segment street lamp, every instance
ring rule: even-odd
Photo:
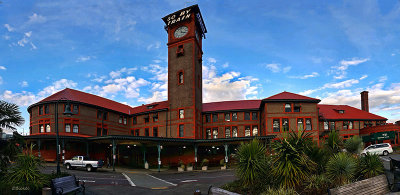
[[[56,104],[55,111],[56,111],[55,115],[56,121],[55,120],[56,128],[56,151],[57,171],[57,175],[59,175],[61,171],[60,170],[60,163],[59,156],[60,152],[59,137],[58,120],[58,103],[61,101],[57,101]],[[67,103],[65,107],[65,111],[64,111],[63,115],[70,117],[74,114],[73,113],[71,110],[71,107],[69,103]]]

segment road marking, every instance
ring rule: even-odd
[[[180,182],[184,183],[193,182],[197,182],[199,180],[185,180]]]
[[[128,181],[131,186],[136,186],[131,180],[125,173],[122,173],[122,174]]]
[[[385,158],[381,157],[379,158],[385,161],[390,161],[390,159]]]
[[[168,187],[152,187],[154,188],[150,188],[153,189],[168,189]]]
[[[178,185],[164,180],[148,174],[145,175],[147,175],[158,180],[166,183],[174,186],[176,186]]]
[[[86,183],[95,183],[95,181],[87,180],[80,180],[78,181],[82,181]]]

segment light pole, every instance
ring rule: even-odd
[[[58,119],[58,103],[61,101],[57,101],[55,105],[55,116],[56,122],[55,120],[56,132],[56,152],[57,170],[57,175],[59,175],[61,171],[60,170],[60,164],[59,155],[60,151],[59,138]],[[64,115],[69,117],[73,115],[71,108],[69,103],[67,103],[65,107],[65,110],[63,114]]]

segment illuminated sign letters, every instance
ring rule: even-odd
[[[187,19],[190,18],[191,14],[190,11],[192,10],[190,9],[189,9],[181,11],[178,15],[178,13],[170,14],[172,15],[168,16],[167,21],[167,26],[168,26],[173,24]]]

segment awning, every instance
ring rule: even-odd
[[[363,136],[362,138],[363,142],[379,141],[382,140],[395,139],[395,132],[393,131],[389,131],[385,132],[380,132],[374,133],[368,136]]]

